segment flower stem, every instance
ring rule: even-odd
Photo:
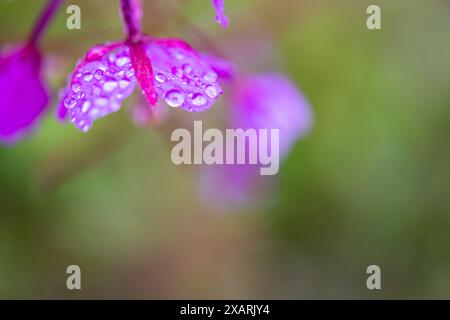
[[[65,0],[48,0],[46,5],[41,12],[35,25],[29,37],[28,43],[31,45],[35,45],[40,39],[42,35],[49,23],[52,19],[57,10],[63,2]]]
[[[142,5],[141,0],[121,0],[121,8],[124,21],[125,28],[127,35],[127,40],[135,43],[139,41],[142,35],[142,28],[141,24],[142,16]]]

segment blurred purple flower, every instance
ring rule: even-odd
[[[280,133],[280,156],[283,157],[288,153],[293,144],[310,130],[312,123],[312,113],[309,104],[295,85],[286,76],[275,73],[269,73],[249,76],[238,81],[235,85],[233,101],[231,108],[231,123],[234,128],[240,128],[247,129],[251,128],[258,129],[279,129]]]
[[[38,49],[38,44],[43,32],[61,3],[61,0],[49,0],[46,6],[40,15],[27,43],[10,52],[0,55],[0,87],[2,90],[0,97],[0,141],[3,143],[11,143],[15,142],[31,131],[45,110],[49,101],[48,94],[41,76],[41,68],[42,60],[41,55]]]
[[[211,0],[212,2],[212,4],[216,12],[216,14],[215,18],[216,22],[220,24],[223,28],[227,28],[229,23],[229,20],[227,16],[225,16],[224,9],[224,0]]]
[[[13,143],[28,133],[47,107],[48,103],[48,95],[40,75],[41,63],[41,56],[37,49],[33,46],[26,46],[4,56],[0,56],[0,88],[2,88],[2,93],[0,96],[0,140],[4,143]]]
[[[155,105],[159,97],[172,107],[179,107],[191,112],[202,111],[211,107],[222,91],[217,82],[217,75],[205,59],[185,42],[178,39],[157,39],[146,36],[142,33],[139,18],[142,13],[138,0],[122,0],[122,10],[128,36],[127,41],[98,46],[88,51],[87,55],[77,66],[62,97],[62,102],[58,111],[58,117],[63,120],[67,114],[76,127],[83,131],[89,130],[96,119],[107,115],[120,109],[122,102],[133,92],[137,81],[151,105]]]
[[[248,76],[238,80],[233,85],[234,94],[230,108],[230,127],[246,129],[279,129],[279,140],[280,162],[287,156],[293,145],[296,141],[309,132],[312,124],[312,112],[308,102],[301,93],[289,79],[281,74],[271,73]],[[253,201],[269,191],[274,178],[273,176],[260,176],[260,165],[240,164],[224,165],[205,166],[202,178],[203,191],[207,198],[218,205],[233,204],[243,204]],[[249,150],[251,146],[247,145],[245,149]]]

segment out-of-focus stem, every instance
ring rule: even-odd
[[[63,2],[65,0],[48,0],[46,5],[39,16],[31,33],[29,37],[28,44],[35,45],[39,41],[43,33],[57,11],[57,10]]]
[[[142,19],[142,5],[141,0],[121,0],[121,6],[122,14],[127,35],[127,40],[134,43],[140,40],[142,33],[142,27],[141,23]]]

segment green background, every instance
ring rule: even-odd
[[[144,30],[150,35],[183,37],[198,49],[219,48],[238,63],[243,72],[280,70],[289,75],[311,102],[315,116],[313,131],[297,143],[283,164],[272,196],[245,207],[220,206],[205,199],[199,191],[199,167],[176,167],[170,160],[170,129],[181,121],[191,127],[193,119],[216,122],[226,116],[226,96],[212,110],[196,116],[172,109],[167,123],[157,127],[135,127],[126,109],[97,122],[88,134],[79,133],[71,124],[58,124],[50,110],[35,134],[14,146],[0,147],[0,298],[292,298],[450,298],[450,150],[448,140],[450,132],[450,4],[443,0],[283,0],[225,1],[231,27],[224,31],[214,22],[210,0],[175,1],[145,0]],[[41,45],[46,57],[46,75],[53,92],[53,109],[58,92],[77,60],[94,44],[124,38],[116,1],[106,0],[65,2],[81,6],[82,30],[67,30],[65,9],[60,11]],[[24,40],[44,1],[0,0],[0,44]],[[66,290],[66,268],[73,263],[82,267],[82,291]],[[382,10],[382,30],[372,32],[366,28],[367,5],[378,4]],[[366,267],[372,264],[381,266],[382,290],[369,291],[366,287]]]

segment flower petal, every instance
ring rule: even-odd
[[[0,87],[2,91],[0,98],[0,141],[7,143],[12,143],[19,139],[31,129],[46,109],[49,100],[48,95],[40,74],[41,56],[35,47],[27,46],[4,56],[0,56]]]
[[[85,58],[80,62],[71,78],[70,83],[63,95],[62,105],[66,108],[69,116],[69,120],[74,123],[77,128],[83,131],[89,130],[92,126],[93,122],[97,119],[119,110],[123,101],[133,92],[136,82],[135,72],[131,63],[130,54],[128,46],[122,43],[113,43],[113,44],[97,46],[89,50]],[[65,115],[61,109],[57,112],[61,116]]]
[[[209,109],[223,91],[217,82],[217,74],[201,56],[185,42],[177,39],[159,39],[159,40],[147,38],[146,43],[146,52],[152,62],[155,81],[155,89],[159,96],[171,107],[179,107],[192,112],[201,111]]]
[[[233,88],[234,92],[231,112],[230,127],[234,128],[251,129],[279,129],[279,149],[280,161],[286,156],[295,142],[309,131],[312,123],[312,113],[309,104],[300,92],[288,78],[280,74],[271,73],[267,74],[252,75],[235,82]],[[262,176],[260,170],[262,166],[258,164],[229,164],[205,166],[202,171],[201,190],[206,199],[215,205],[228,206],[232,205],[239,206],[250,204],[262,199],[267,200],[273,193],[273,185],[276,180],[276,176]],[[250,145],[251,141],[245,145],[246,156],[251,148],[260,148],[261,146]]]
[[[307,133],[311,127],[312,123],[312,112],[309,104],[298,89],[285,75],[274,73],[247,76],[236,84],[232,108],[232,126],[236,128],[273,129],[279,129],[280,138],[280,153],[282,156],[287,154],[292,144],[299,138]]]
[[[224,80],[231,80],[235,78],[237,74],[237,68],[235,64],[223,58],[209,54],[203,53],[202,52],[201,56],[203,60],[207,62],[216,73],[217,73],[218,77]]]

